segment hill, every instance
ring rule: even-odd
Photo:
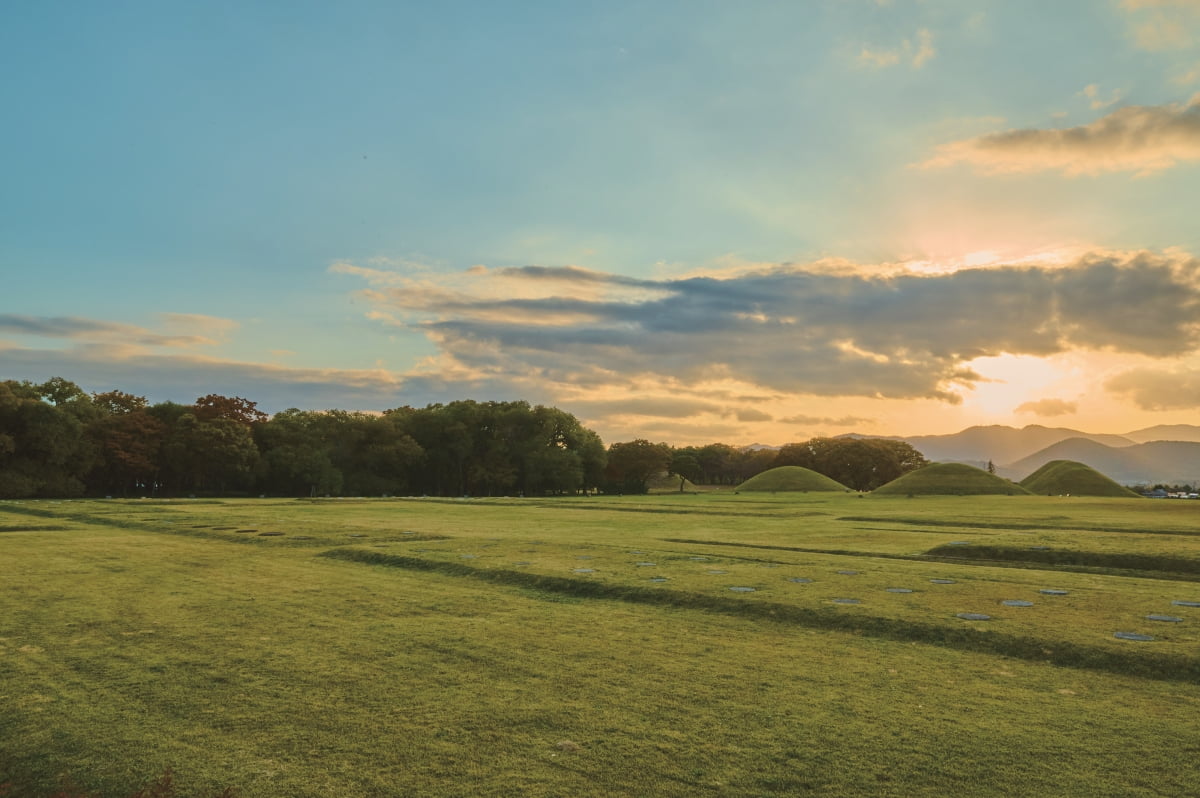
[[[1055,460],[1047,463],[1019,483],[1023,487],[1033,494],[1123,497],[1137,497],[1137,495],[1101,473],[1083,463],[1067,460]]]
[[[903,437],[906,441],[933,462],[952,461],[1010,463],[1030,455],[1063,440],[1080,438],[1115,447],[1135,445],[1136,441],[1119,435],[1091,434],[1068,428],[1052,428],[1039,425],[1030,425],[1020,429],[1001,425],[971,427],[954,434]]]
[[[1027,490],[1019,485],[975,467],[960,463],[933,463],[906,474],[875,490],[872,495],[939,495],[1028,494]]]
[[[847,492],[851,490],[838,482],[813,470],[798,466],[781,466],[761,473],[738,485],[738,491],[830,491]]]
[[[1200,443],[1200,426],[1185,424],[1177,424],[1175,425],[1158,425],[1126,433],[1122,436],[1137,443],[1146,443],[1156,441],[1182,441]]]
[[[1003,476],[1015,478],[1032,472],[1049,462],[1057,460],[1069,460],[1085,464],[1121,484],[1192,484],[1200,480],[1200,443],[1183,441],[1156,441],[1117,448],[1104,445],[1092,440],[1076,438],[1062,441],[998,469]]]

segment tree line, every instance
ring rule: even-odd
[[[167,402],[151,404],[143,397],[117,391],[90,394],[62,377],[40,383],[0,381],[0,498],[261,493],[276,495],[378,495],[385,494],[480,495],[569,493],[603,484],[607,454],[600,437],[562,410],[521,402],[458,401],[419,408],[401,407],[378,414],[289,409],[269,417],[250,400],[210,394],[189,405]]]
[[[171,402],[151,403],[145,398],[117,390],[90,394],[68,380],[56,377],[42,383],[0,381],[0,498],[44,497],[261,494],[303,496],[346,495],[547,495],[599,490],[610,493],[646,493],[652,481],[669,475],[700,485],[732,486],[778,465],[803,465],[858,490],[870,490],[926,462],[922,456],[902,441],[821,437],[775,450],[738,449],[722,443],[678,448],[641,439],[604,445],[599,436],[565,411],[521,401],[495,402],[457,401],[418,408],[404,406],[379,413],[288,409],[269,417],[248,399],[209,394],[188,405]]]

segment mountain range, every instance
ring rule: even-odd
[[[900,437],[933,462],[961,462],[983,467],[990,461],[996,465],[998,474],[1018,481],[1051,460],[1062,459],[1082,462],[1122,484],[1182,483],[1195,484],[1200,481],[1200,425],[1159,425],[1122,434],[1093,434],[1068,428],[1031,425],[1022,428],[995,425],[970,427],[955,434]]]

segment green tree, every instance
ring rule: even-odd
[[[606,473],[608,480],[607,490],[611,492],[620,492],[640,494],[648,492],[648,481],[653,477],[667,471],[671,461],[671,447],[664,443],[652,443],[644,439],[637,439],[629,442],[613,443],[608,450],[608,461]]]

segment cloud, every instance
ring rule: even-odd
[[[170,335],[159,333],[134,325],[75,317],[47,317],[16,314],[0,314],[0,332],[24,336],[78,340],[103,341],[150,347],[185,348],[216,345],[219,341],[209,335],[188,334]],[[170,325],[188,327],[190,333],[198,327],[206,327],[209,332],[216,331],[220,333],[233,327],[236,323],[214,317],[173,314],[163,314]]]
[[[919,29],[914,38],[905,38],[898,47],[887,49],[878,49],[863,45],[857,57],[858,63],[863,66],[877,69],[889,67],[904,63],[915,69],[919,68],[936,56],[937,52],[933,44],[933,34],[927,29]]]
[[[852,416],[847,416],[839,418],[810,416],[806,415],[796,415],[780,419],[781,422],[803,426],[820,426],[849,427],[874,423],[874,419]]]
[[[1051,417],[1075,414],[1077,410],[1077,403],[1055,398],[1046,398],[1040,400],[1026,402],[1015,408],[1014,413],[1028,413],[1043,417]]]
[[[1143,410],[1158,411],[1200,408],[1200,368],[1170,370],[1149,368],[1137,368],[1124,372],[1109,379],[1105,384],[1106,390],[1119,395],[1124,394]]]
[[[1101,96],[1099,88],[1097,84],[1088,84],[1079,94],[1087,98],[1090,102],[1090,107],[1094,110],[1099,110],[1115,104],[1124,96],[1124,92],[1119,89],[1114,89],[1106,100]]]
[[[631,415],[669,418],[684,418],[722,412],[722,406],[711,402],[686,398],[661,397],[663,398],[632,398],[605,400],[576,400],[571,402],[572,412],[591,417],[600,416],[619,416]]]
[[[768,422],[774,420],[770,414],[751,408],[739,408],[734,411],[735,416],[739,422]]]
[[[962,163],[972,166],[984,174],[1014,174],[1057,170],[1070,177],[1124,171],[1144,176],[1187,162],[1200,159],[1200,94],[1185,104],[1122,107],[1087,125],[1063,129],[1034,129],[1014,130],[941,144],[934,156],[920,165],[924,168],[942,168]]]
[[[1000,266],[931,274],[831,271],[788,263],[720,276],[682,277],[636,282],[637,293],[617,297],[603,292],[590,299],[574,298],[574,290],[508,299],[503,291],[525,280],[538,283],[546,277],[542,270],[507,270],[487,276],[439,303],[440,284],[463,287],[462,274],[443,275],[420,305],[401,287],[372,293],[378,312],[397,315],[400,322],[426,335],[446,359],[470,373],[519,376],[548,385],[631,387],[635,381],[691,386],[733,381],[750,393],[937,400],[954,404],[982,378],[965,365],[974,359],[1006,353],[1046,356],[1079,348],[1164,356],[1163,341],[1192,351],[1200,346],[1200,263],[1186,255],[1095,253],[1065,264]],[[586,284],[628,283],[628,278],[592,272],[578,275]]]
[[[1194,43],[1197,24],[1200,20],[1200,3],[1196,0],[1123,0],[1121,6],[1132,15],[1132,31],[1136,45],[1144,50],[1154,51],[1177,50],[1189,47]]]

